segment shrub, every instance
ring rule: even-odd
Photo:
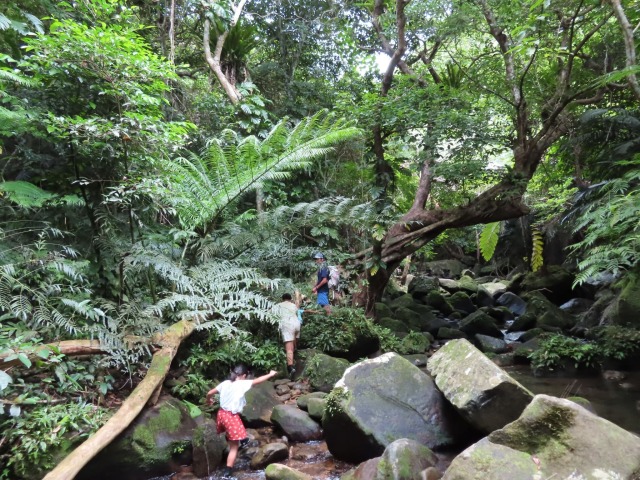
[[[566,361],[573,361],[576,368],[587,367],[593,367],[597,365],[599,361],[599,349],[595,343],[576,338],[568,337],[558,334],[550,334],[546,333],[539,336],[540,340],[539,348],[528,354],[528,357],[531,361],[532,368],[551,371],[562,367]]]
[[[34,468],[43,473],[56,465],[56,453],[69,450],[76,444],[88,437],[105,423],[109,416],[109,410],[84,403],[69,403],[57,405],[41,407],[25,412],[20,416],[8,418],[0,421],[0,429],[3,433],[4,440],[9,446],[8,452],[0,457],[0,463],[5,464],[7,468],[0,472],[0,478],[13,478],[29,473],[34,473]]]

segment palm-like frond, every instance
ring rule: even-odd
[[[169,162],[167,166],[168,180],[164,191],[165,199],[174,206],[183,225],[192,228],[208,225],[220,216],[225,209],[249,191],[262,186],[266,181],[286,179],[295,170],[307,167],[311,161],[330,152],[333,146],[358,134],[358,130],[343,119],[337,119],[323,111],[302,121],[291,130],[286,119],[275,125],[264,140],[251,136],[238,141],[234,133],[226,130],[220,138],[211,141],[201,156],[192,155]]]

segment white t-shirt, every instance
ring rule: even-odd
[[[235,414],[241,412],[246,404],[245,394],[252,386],[252,380],[237,380],[235,381],[227,380],[215,387],[218,391],[220,396],[220,407]]]

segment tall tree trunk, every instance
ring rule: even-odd
[[[423,163],[421,176],[412,207],[400,220],[390,227],[382,241],[373,243],[373,248],[355,256],[369,266],[362,274],[362,287],[354,296],[354,302],[365,307],[368,314],[373,314],[375,303],[380,300],[391,274],[404,258],[415,252],[447,229],[482,224],[519,217],[528,213],[529,209],[522,201],[527,186],[548,148],[568,131],[566,111],[571,104],[590,104],[602,98],[601,92],[588,89],[576,92],[571,87],[574,60],[581,55],[586,44],[611,17],[604,16],[584,33],[582,39],[575,40],[576,23],[583,23],[583,15],[591,11],[589,6],[579,8],[570,19],[565,18],[559,30],[564,53],[557,58],[556,92],[549,97],[545,105],[545,114],[536,133],[525,96],[525,79],[537,57],[534,50],[523,69],[515,59],[512,41],[487,0],[472,0],[483,16],[489,33],[493,36],[504,66],[503,76],[507,95],[497,95],[511,106],[516,138],[513,143],[514,167],[501,181],[465,205],[449,209],[425,209],[430,192],[431,176],[429,161]],[[404,74],[410,72],[404,58],[405,0],[396,0],[396,47],[385,37],[379,19],[389,4],[376,0],[372,17],[372,24],[386,53],[391,56],[390,65],[382,80],[381,96],[385,96],[392,84],[393,73],[396,67]],[[430,65],[433,58],[428,58],[426,64]],[[434,54],[440,45],[434,46]],[[384,145],[380,145],[380,150],[384,152]],[[382,267],[376,270],[376,264]]]

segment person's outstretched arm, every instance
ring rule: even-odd
[[[277,375],[278,372],[272,369],[269,373],[257,378],[253,379],[252,381],[252,385],[255,385],[263,382],[268,380],[276,375]]]
[[[207,394],[206,398],[207,404],[211,405],[213,402],[213,397],[214,395],[219,393],[217,389],[216,388],[212,388]]]

